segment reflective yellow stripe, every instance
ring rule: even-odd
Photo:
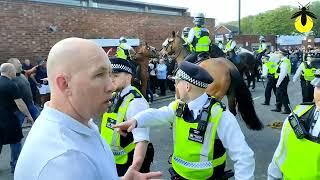
[[[135,143],[131,142],[133,143],[131,143],[124,148],[124,151],[127,153],[131,152],[135,147]]]
[[[218,158],[213,160],[213,167],[216,167],[223,164],[226,160],[227,155],[225,152],[224,155]]]

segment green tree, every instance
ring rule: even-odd
[[[258,14],[254,16],[248,16],[241,19],[241,30],[242,34],[268,35],[281,35],[300,34],[296,30],[294,24],[295,19],[291,19],[291,16],[296,12],[300,10],[296,7],[290,6],[281,6],[281,7]],[[320,36],[320,1],[317,1],[310,4],[310,11],[314,13],[318,18],[313,20],[314,24],[313,31],[316,36]],[[238,21],[232,21],[234,22],[225,23],[223,24],[238,25]]]

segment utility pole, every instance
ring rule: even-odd
[[[240,36],[241,32],[241,23],[240,25],[241,21],[240,23],[241,19],[241,0],[239,0],[238,3],[238,8],[239,6],[238,13],[239,13],[238,16],[238,27],[239,29],[238,28],[239,34]]]

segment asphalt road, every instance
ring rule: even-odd
[[[257,86],[254,92],[251,93],[254,100],[256,111],[259,117],[266,127],[261,131],[249,131],[241,120],[238,121],[249,145],[255,153],[256,166],[255,173],[255,179],[262,180],[266,179],[267,169],[279,140],[280,130],[271,128],[266,125],[276,121],[283,121],[286,116],[282,114],[270,111],[270,110],[274,108],[275,99],[273,94],[272,96],[270,106],[264,106],[260,104],[264,102],[264,89],[261,83],[257,83]],[[167,171],[169,167],[168,161],[168,157],[172,152],[173,145],[172,144],[172,130],[168,126],[166,127],[157,128],[151,130],[151,139],[154,145],[156,151],[152,168],[154,170],[161,170],[164,174],[163,179],[169,179],[169,175]],[[0,180],[12,180],[13,176],[10,172],[10,165],[9,167],[10,155],[9,146],[7,145],[3,147],[2,153],[0,156]],[[294,84],[290,80],[288,92],[291,105],[294,106],[302,101],[300,83],[298,82]],[[162,99],[152,104],[151,107],[157,108],[168,104],[174,99]],[[226,166],[232,170],[233,164],[229,159]],[[26,137],[29,130],[27,127],[24,131]]]

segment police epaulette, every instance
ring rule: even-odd
[[[219,101],[218,101],[220,105],[224,112],[226,110],[226,106],[223,102]]]
[[[212,105],[216,103],[219,103],[220,106],[223,110],[224,112],[226,109],[226,105],[222,102],[213,97],[211,98],[213,98],[211,104]]]
[[[141,93],[140,95],[137,91],[133,90],[129,90],[131,91],[129,92],[133,94],[135,98],[142,98]]]
[[[316,103],[312,102],[305,102],[303,103],[299,104],[301,105],[314,105]]]

